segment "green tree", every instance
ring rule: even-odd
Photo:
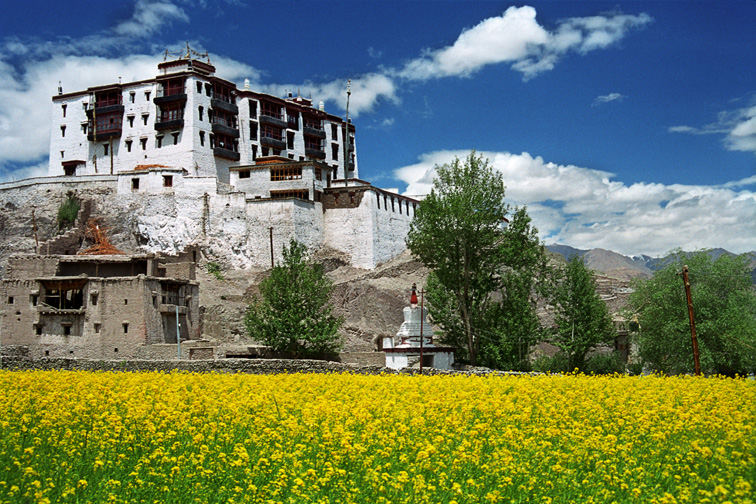
[[[515,210],[503,233],[503,268],[501,272],[500,300],[492,306],[489,319],[494,322],[487,332],[484,332],[481,353],[481,363],[489,367],[520,370],[528,370],[530,366],[528,358],[530,347],[538,341],[542,333],[541,323],[537,315],[537,299],[539,294],[543,294],[544,280],[549,277],[545,249],[538,237],[538,231],[532,224],[525,206]]]
[[[245,324],[249,335],[271,347],[274,351],[287,353],[300,357],[327,354],[338,350],[340,346],[340,339],[337,332],[343,322],[343,318],[333,316],[329,298],[332,285],[330,280],[326,277],[320,264],[310,262],[306,256],[306,248],[292,239],[289,246],[283,248],[283,263],[273,268],[269,277],[262,281],[260,287],[261,297],[256,298],[248,308],[245,318]]]
[[[585,365],[585,356],[590,349],[600,343],[610,343],[616,334],[606,306],[597,294],[593,273],[586,267],[581,258],[574,256],[557,276],[553,297],[556,314],[555,318],[556,328],[553,341],[567,356],[569,369],[583,369]]]
[[[688,255],[678,250],[672,262],[649,279],[637,281],[629,301],[637,316],[640,327],[639,348],[642,359],[656,369],[671,374],[692,372],[694,368],[687,304],[683,282],[680,275],[684,263],[688,265],[693,307],[702,372],[731,375],[756,372],[756,298],[748,265],[749,257],[721,255],[715,261],[704,250]]]
[[[488,160],[473,152],[462,161],[456,157],[451,163],[438,167],[432,190],[419,207],[410,227],[406,242],[413,255],[433,271],[428,283],[431,318],[444,330],[443,342],[458,345],[462,351],[460,357],[477,364],[481,340],[481,329],[487,328],[492,292],[497,290],[501,282],[497,273],[503,260],[503,224],[508,208],[504,200],[505,190],[501,175],[494,171]]]

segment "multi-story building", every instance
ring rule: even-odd
[[[355,151],[355,127],[339,117],[325,112],[322,102],[316,109],[310,99],[290,95],[284,98],[252,91],[246,81],[243,89],[215,75],[215,67],[207,61],[199,61],[189,51],[184,57],[159,63],[157,77],[146,80],[97,86],[85,90],[54,96],[49,165],[49,176],[114,174],[147,164],[159,164],[181,168],[192,176],[216,176],[220,182],[229,182],[229,167],[253,164],[258,157],[279,156],[295,161],[317,161],[327,166],[326,181],[359,177]]]

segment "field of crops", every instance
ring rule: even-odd
[[[756,482],[756,381],[710,378],[544,376],[518,377],[307,375],[257,375],[49,372],[0,372],[0,502],[212,502],[361,503],[634,502],[751,502]]]

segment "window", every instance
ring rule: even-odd
[[[149,91],[145,91],[144,93],[146,102],[147,101],[151,100],[150,99],[151,92]]]
[[[322,171],[320,167],[316,167],[314,170],[315,179],[317,180],[321,180],[322,176]]]
[[[61,104],[62,113],[62,117],[66,117],[67,108],[67,104],[63,104],[62,106]]]
[[[41,335],[42,333],[43,325],[41,324],[35,324],[35,331],[36,335]]]
[[[163,187],[172,187],[173,177],[170,175],[163,175]]]
[[[127,334],[128,332],[128,328],[129,324],[127,323],[123,323],[122,325],[124,334]]]
[[[294,149],[294,132],[287,132],[287,148],[290,149]]]
[[[269,125],[262,125],[260,128],[260,134],[261,138],[270,138],[275,140],[282,141],[283,139],[283,129]]]
[[[391,209],[393,213],[395,210],[395,201],[393,197],[391,199]]]
[[[337,140],[338,136],[337,130],[338,132],[337,125],[335,124],[331,124],[331,136],[334,141]]]
[[[308,199],[309,194],[307,190],[287,190],[275,191],[271,190],[270,195],[271,199],[275,199],[296,198],[305,200],[309,200]]]
[[[129,94],[129,99],[130,103],[134,103],[135,101],[135,92],[133,91],[132,90]]]
[[[161,148],[162,146],[163,135],[159,135],[157,136],[156,137],[156,144],[157,148]]]
[[[268,102],[261,102],[261,115],[272,117],[279,119],[283,119],[282,118],[281,106]]]
[[[398,200],[398,205],[399,213],[402,214],[402,204],[401,200]]]
[[[287,167],[275,168],[270,168],[270,181],[296,180],[302,179],[302,166],[285,166]]]
[[[132,140],[126,140],[125,143],[127,150],[127,152],[131,152],[132,144]]]
[[[177,145],[178,143],[178,141],[179,133],[172,133],[173,141],[173,145]]]
[[[81,126],[83,134],[87,134],[88,127],[88,123],[82,123]]]
[[[65,125],[64,125],[60,127],[61,133],[61,137],[65,137],[66,127]]]
[[[376,193],[377,209],[379,209],[381,208],[380,199],[380,195]]]
[[[147,142],[147,138],[141,138],[140,141],[141,146],[142,150],[146,150]]]
[[[210,148],[215,148],[215,138],[213,134],[210,134],[209,136],[210,144]]]
[[[257,145],[252,145],[252,159],[255,160],[256,160],[257,156]]]
[[[103,144],[103,155],[107,156],[109,153],[109,145],[107,144]]]
[[[63,158],[65,157],[65,151],[61,150],[63,151],[60,151],[60,157]]]
[[[286,114],[287,112],[287,126],[291,129],[298,130],[299,122],[299,116],[298,112],[291,110],[287,109]]]
[[[37,306],[38,300],[38,294],[32,294],[30,297],[30,301],[32,306]]]
[[[142,114],[143,124],[146,125],[147,125],[148,120],[149,116],[149,114],[148,113]]]
[[[205,90],[206,96],[210,97],[212,88],[210,84],[209,83],[205,83]]]
[[[6,303],[10,304],[14,304],[14,298],[13,296],[9,296],[8,298],[8,302]]]
[[[258,136],[258,123],[255,121],[251,121],[249,122],[250,132],[250,140],[257,140]]]
[[[63,327],[64,335],[70,335],[71,333],[71,325],[69,324],[64,324]]]
[[[246,179],[250,178],[250,170],[243,170],[239,171],[239,178],[242,179],[242,178]]]
[[[96,293],[91,293],[90,296],[91,305],[94,306],[96,306],[98,301],[98,294]],[[137,181],[139,180],[137,179],[136,179]]]
[[[200,145],[203,146],[204,146],[205,138],[205,133],[204,131],[200,131],[199,133]]]
[[[127,119],[129,123],[129,127],[133,127],[134,123],[134,117],[133,115],[131,116],[127,116]]]
[[[95,333],[100,333],[101,324],[99,323],[94,323],[94,329]]]
[[[332,143],[331,148],[332,149],[331,154],[332,160],[338,160],[339,145],[336,143]]]
[[[202,93],[202,83],[199,81],[197,81],[196,84],[197,89],[197,93],[200,94]]]
[[[203,106],[199,106],[198,109],[199,117],[199,121],[203,121],[204,109],[204,107]]]
[[[249,100],[249,112],[250,118],[256,118],[257,116],[257,102],[253,100]]]
[[[132,191],[138,191],[139,189],[139,185],[140,179],[138,178],[132,178],[131,183],[131,187]],[[93,304],[96,304],[96,298],[97,297],[93,296]]]
[[[124,305],[128,305],[128,299],[124,299]]]

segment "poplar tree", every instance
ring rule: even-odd
[[[555,321],[556,327],[553,343],[567,355],[569,370],[584,369],[586,353],[593,347],[601,343],[611,344],[616,334],[606,305],[600,298],[596,290],[595,280],[592,271],[587,268],[581,258],[576,256],[572,258],[558,276],[553,296],[556,313]]]
[[[483,334],[490,329],[493,300],[491,294],[501,287],[500,268],[504,261],[504,222],[509,209],[504,200],[505,190],[501,174],[494,171],[489,161],[473,152],[463,160],[455,158],[451,163],[436,167],[437,174],[430,194],[422,201],[411,224],[406,241],[409,251],[432,271],[427,284],[430,316],[443,330],[442,340],[461,349],[459,357],[473,364],[477,364]]]

